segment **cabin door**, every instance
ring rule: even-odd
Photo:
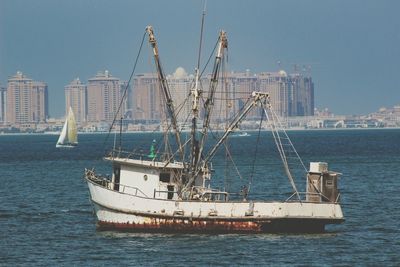
[[[168,194],[167,198],[169,199],[173,199],[174,193],[174,185],[169,185],[167,186]]]
[[[114,166],[113,174],[114,178],[114,189],[115,191],[119,191],[120,181],[120,166]]]

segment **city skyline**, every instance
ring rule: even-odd
[[[382,106],[389,107],[398,104],[400,97],[399,85],[396,78],[400,60],[400,35],[398,31],[400,21],[396,11],[400,5],[397,1],[316,1],[305,0],[301,1],[251,1],[215,1],[207,3],[202,62],[204,64],[216,40],[219,29],[224,29],[228,32],[230,70],[239,71],[249,69],[253,72],[284,70],[290,72],[295,68],[310,67],[317,91],[315,96],[317,108],[327,107],[336,114],[364,114],[376,111]],[[15,0],[2,0],[0,6],[0,83],[4,86],[8,78],[19,70],[38,80],[45,80],[48,84],[51,103],[49,112],[51,117],[61,117],[64,112],[64,86],[78,76],[87,81],[96,70],[109,69],[122,80],[128,79],[146,25],[152,24],[159,42],[161,59],[167,73],[172,73],[178,66],[182,66],[191,74],[196,64],[199,35],[199,27],[203,1],[156,1],[152,4],[145,1],[94,1],[88,0],[57,3],[49,0],[27,1]],[[136,73],[146,73],[151,67],[144,53]],[[229,7],[229,12],[222,12]]]
[[[347,115],[335,115],[327,109],[320,110],[314,107],[314,86],[312,78],[307,72],[286,73],[286,71],[253,73],[247,70],[236,74],[235,72],[226,73],[220,84],[215,91],[215,102],[216,112],[212,112],[210,123],[216,127],[220,127],[242,108],[249,95],[257,88],[262,92],[267,92],[269,96],[271,107],[277,115],[282,118],[287,128],[306,129],[333,128],[365,128],[400,127],[400,104],[387,108],[382,108],[369,114],[359,116]],[[72,108],[81,131],[87,132],[100,131],[106,131],[113,120],[117,118],[116,111],[120,108],[121,112],[119,118],[124,117],[124,131],[147,131],[156,129],[165,118],[162,114],[163,104],[158,78],[154,73],[145,73],[134,76],[131,85],[112,75],[109,70],[99,72],[85,83],[77,78],[64,87],[65,93],[65,106]],[[47,93],[47,83],[36,81],[21,72],[18,72],[8,80],[7,88],[0,87],[0,123],[3,132],[36,132],[57,131],[62,125],[64,119],[48,117],[48,110],[49,103]],[[188,125],[188,115],[191,109],[190,102],[187,98],[192,88],[194,76],[187,73],[183,68],[179,66],[174,73],[165,76],[172,94],[178,122],[185,129]],[[260,120],[260,110],[255,109],[247,114],[246,119],[242,126],[246,129],[254,129],[257,125],[256,121]],[[207,75],[200,80],[200,85],[203,95],[207,95],[207,86],[210,82],[211,76]],[[204,114],[204,110],[200,108],[200,114]],[[126,96],[120,103],[122,95]],[[202,108],[204,103],[199,102]]]
[[[140,121],[158,121],[163,119],[162,112],[163,101],[158,86],[158,76],[153,73],[138,74],[133,77],[132,84],[113,76],[109,71],[100,71],[86,82],[77,77],[64,87],[65,95],[65,116],[69,111],[70,106],[73,111],[77,122],[83,124],[103,121],[110,123],[115,117],[121,101],[120,113],[125,119]],[[282,117],[293,116],[312,116],[314,112],[314,86],[310,75],[300,72],[288,74],[284,71],[253,73],[246,69],[246,72],[231,72],[223,75],[224,79],[217,88],[216,93],[215,105],[217,112],[212,114],[212,121],[223,121],[229,118],[243,106],[252,92],[256,90],[269,93],[272,105],[277,114]],[[166,77],[176,109],[178,121],[185,123],[191,110],[190,101],[188,97],[194,81],[194,76],[187,73],[182,67],[178,67],[173,74],[168,74]],[[15,76],[8,80],[8,84],[0,98],[0,107],[8,107],[8,109],[21,108],[14,98],[7,99],[7,91],[11,97],[15,81],[22,85],[18,87],[19,91],[23,90],[27,81],[34,81],[21,72],[17,72]],[[211,79],[210,75],[206,75],[200,79],[204,98],[207,94],[207,89]],[[14,123],[18,120],[4,120],[6,112],[0,112],[0,122]],[[255,110],[248,114],[247,118],[259,118],[259,111]],[[47,111],[49,103],[46,96],[46,102],[42,106]],[[35,121],[26,119],[18,123],[31,123]],[[49,118],[47,112],[45,119]],[[7,101],[7,105],[1,103]]]
[[[52,103],[48,98],[48,90],[46,81],[35,81],[25,74],[19,71],[9,78],[7,86],[0,86],[0,122],[6,123],[7,113],[7,101],[7,89],[12,90],[15,80],[23,83],[26,79],[33,85],[32,89],[36,89],[37,85],[43,85],[45,89],[45,101],[37,107],[44,108],[41,121],[58,119],[62,119],[68,114],[69,106],[73,109],[77,122],[84,123],[112,121],[123,95],[125,95],[121,108],[122,113],[125,119],[137,121],[154,120],[161,120],[162,98],[158,86],[158,76],[154,73],[140,73],[135,75],[130,83],[113,76],[108,70],[100,71],[86,81],[82,81],[77,77],[64,86],[64,93],[65,113],[58,117],[49,116],[48,107]],[[248,69],[244,72],[232,72],[224,74],[227,93],[219,90],[226,90],[221,88],[217,90],[216,106],[228,105],[229,114],[238,110],[247,96],[258,87],[258,91],[268,92],[274,109],[279,116],[283,117],[314,116],[314,112],[327,114],[341,116],[350,116],[355,114],[335,114],[327,107],[322,108],[315,106],[313,79],[307,71],[299,71],[292,73],[286,73],[285,71],[252,73]],[[182,123],[190,112],[190,101],[185,100],[189,93],[194,81],[194,75],[188,74],[184,68],[178,67],[174,72],[166,76],[177,110],[177,116]],[[398,108],[400,104],[398,103],[392,106],[380,106],[380,108],[369,113],[358,115],[365,116],[393,108]],[[207,95],[207,88],[210,78],[209,74],[201,78],[202,88]],[[225,109],[220,107],[218,114],[212,116],[219,119],[225,113]],[[259,117],[258,111],[249,112],[248,119]],[[226,97],[231,98],[230,103],[218,103]],[[35,121],[25,121],[30,124]]]

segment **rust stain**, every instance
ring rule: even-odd
[[[262,232],[261,223],[257,222],[241,221],[226,221],[215,219],[203,220],[171,218],[146,218],[146,222],[141,224],[129,223],[117,223],[101,221],[98,221],[99,228],[108,229],[135,230],[155,230],[175,232],[246,232]]]
[[[250,221],[246,220],[225,220],[218,218],[176,218],[144,217],[144,223],[118,223],[102,221],[98,221],[97,225],[100,230],[116,230],[127,231],[150,232],[205,233],[253,233],[270,232],[268,233],[283,232],[310,233],[319,233],[324,232],[324,227],[327,222],[322,220],[292,219],[268,220],[254,220]]]

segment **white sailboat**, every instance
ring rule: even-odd
[[[71,106],[69,109],[68,115],[65,122],[62,130],[56,145],[57,148],[65,147],[66,148],[72,148],[76,146],[77,146],[78,142],[77,135],[77,127],[74,115]]]
[[[326,224],[340,224],[344,219],[340,203],[340,194],[337,186],[340,174],[329,170],[326,162],[312,162],[308,171],[297,153],[272,108],[268,93],[255,91],[251,93],[245,106],[230,120],[212,148],[208,149],[205,144],[210,128],[211,115],[219,71],[228,45],[225,32],[220,31],[211,81],[208,90],[208,96],[198,87],[200,79],[199,67],[196,68],[195,82],[190,95],[192,104],[190,137],[184,140],[177,120],[173,97],[170,93],[161,65],[156,41],[152,27],[148,26],[146,30],[152,50],[160,84],[160,90],[164,98],[165,109],[168,119],[164,135],[165,148],[163,153],[153,148],[150,155],[115,148],[110,155],[104,158],[112,165],[112,178],[106,177],[96,173],[94,169],[85,169],[85,175],[99,228],[135,231],[180,232],[256,232],[323,232]],[[248,187],[244,187],[240,194],[212,188],[211,181],[215,173],[211,162],[219,149],[227,146],[225,142],[251,110],[260,107],[265,117],[270,123],[272,134],[292,189],[292,196],[281,201],[252,200]],[[289,146],[301,162],[306,180],[306,192],[298,192],[293,175],[290,169],[290,159],[285,150]],[[197,130],[197,123],[201,118],[204,126]],[[174,149],[170,144],[170,137],[174,137]],[[203,109],[199,102],[205,97]]]

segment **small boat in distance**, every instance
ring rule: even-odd
[[[252,136],[246,132],[237,132],[239,133],[232,134],[231,137],[245,137]]]
[[[61,147],[68,148],[72,148],[76,146],[77,146],[78,142],[77,137],[77,127],[74,115],[71,107],[70,106],[69,111],[69,112],[58,140],[56,146],[58,148],[63,148]]]

